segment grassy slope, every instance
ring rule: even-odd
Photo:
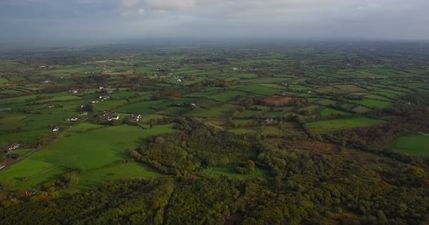
[[[11,184],[18,188],[31,187],[46,180],[62,173],[68,169],[77,169],[81,170],[83,174],[88,171],[106,167],[119,162],[126,157],[126,149],[137,146],[141,140],[150,136],[154,136],[170,132],[172,132],[171,126],[167,125],[161,126],[156,126],[151,129],[143,129],[131,126],[99,127],[95,125],[81,124],[68,131],[64,132],[59,139],[45,148],[45,149],[35,153],[26,159],[10,167],[0,174],[0,181]]]

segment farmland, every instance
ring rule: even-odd
[[[309,123],[304,126],[312,133],[317,133],[315,134],[323,133],[327,133],[336,131],[340,130],[351,129],[361,127],[372,126],[377,125],[382,123],[383,121],[366,118],[350,118],[352,119],[347,119],[327,120]]]
[[[305,47],[300,45],[237,47],[211,46],[149,48],[140,46],[118,47],[108,46],[77,50],[49,49],[27,52],[3,53],[0,62],[0,220],[6,224],[104,224],[413,224],[428,223],[429,197],[427,191],[429,180],[429,111],[428,46],[408,44],[370,43],[343,44],[333,47],[312,43]],[[21,217],[16,214],[24,211],[30,212]]]
[[[140,129],[133,127],[122,126],[107,128],[100,127],[87,124],[81,124],[66,131],[56,141],[26,158],[22,162],[18,163],[0,175],[3,182],[18,188],[29,188],[35,184],[39,184],[52,178],[56,175],[63,173],[67,170],[79,170],[85,178],[86,172],[101,169],[105,170],[109,167],[114,166],[126,158],[127,149],[138,145],[138,141],[148,137],[167,133],[171,131],[169,126],[157,126],[139,133]]]
[[[429,154],[429,135],[426,133],[418,133],[420,134],[404,136],[399,137],[394,146],[395,149],[405,154],[421,156],[428,156]]]

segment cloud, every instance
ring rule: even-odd
[[[128,38],[151,37],[269,37],[294,38],[389,38],[412,39],[429,39],[429,30],[426,26],[429,22],[429,15],[426,11],[429,7],[429,1],[425,0],[269,0],[18,0],[0,0],[0,28],[2,32],[0,39],[29,39],[33,36],[40,36],[49,39],[69,37],[80,38]]]
[[[150,12],[174,12],[188,10],[193,8],[196,4],[196,0],[120,0],[121,9],[122,11],[122,15],[128,16],[129,15],[145,15]]]
[[[130,8],[132,8],[140,4],[140,1],[138,0],[121,0],[120,3],[121,1],[121,6],[127,9]]]
[[[146,6],[152,9],[157,10],[168,10],[166,11],[175,10],[173,11],[180,10],[184,10],[191,9],[195,6],[196,2],[195,0],[146,0],[145,2]]]

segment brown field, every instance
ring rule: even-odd
[[[260,104],[268,106],[275,106],[279,107],[282,106],[286,106],[298,103],[300,100],[296,98],[287,96],[276,95],[272,95],[274,96],[267,97],[260,100]]]

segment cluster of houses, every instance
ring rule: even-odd
[[[113,124],[121,119],[121,115],[115,112],[109,112],[107,111],[100,115],[99,115],[97,119],[99,123],[109,124]],[[141,114],[131,114],[125,121],[131,124],[135,124],[139,123],[142,119],[143,118]]]
[[[112,98],[108,95],[101,95],[97,97],[99,98],[97,99],[100,99],[100,101],[110,100],[108,99]]]
[[[7,152],[16,150],[20,148],[21,146],[22,145],[18,143],[16,144],[11,144],[11,145],[7,147]]]
[[[101,123],[111,124],[115,122],[120,120],[120,115],[118,113],[114,112],[105,111],[105,112],[97,117],[98,122]]]
[[[120,119],[120,115],[116,113],[107,113],[103,114],[103,115],[107,121],[118,121]]]
[[[236,72],[238,71],[247,72],[254,72],[258,71],[258,68],[254,67],[233,67],[232,70]]]
[[[20,148],[21,146],[21,144],[17,143],[13,144],[12,144],[8,146],[4,149],[1,150],[4,151],[9,158],[14,158],[15,160],[18,156],[18,154],[14,151]],[[4,169],[6,166],[5,164],[1,164],[0,166],[0,170]]]
[[[187,107],[196,108],[199,106],[195,103],[191,102],[192,103],[178,103],[172,104],[172,106],[181,107]]]
[[[142,115],[140,114],[132,114],[128,119],[129,122],[132,123],[137,123],[141,121],[142,117]]]

